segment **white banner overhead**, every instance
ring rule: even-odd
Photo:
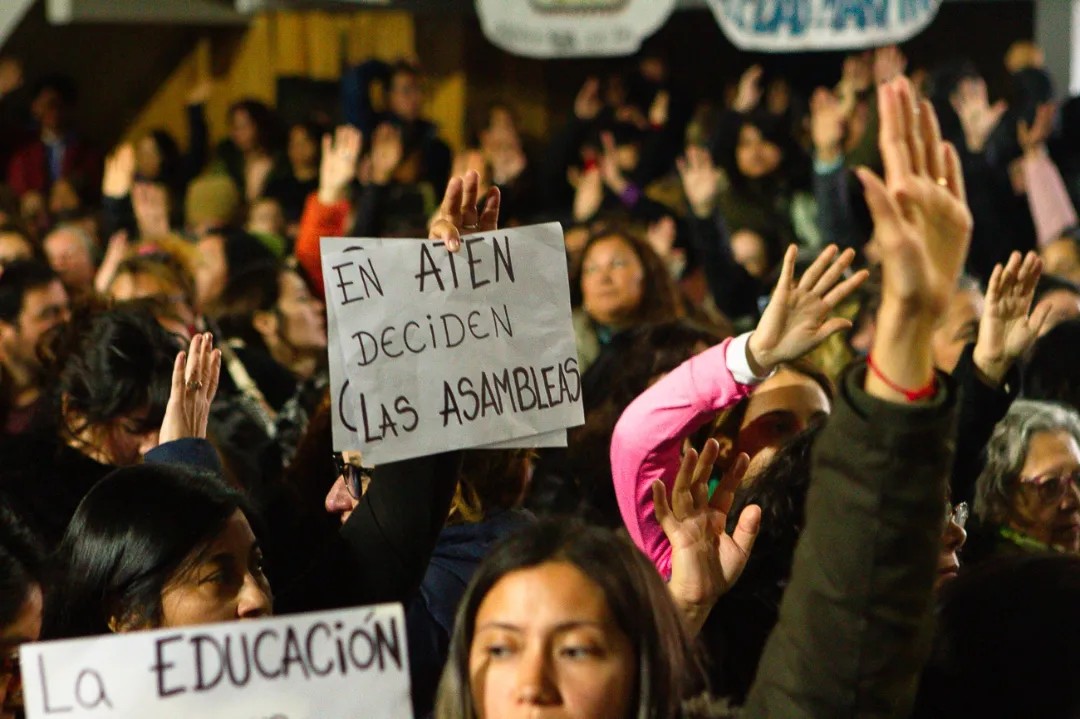
[[[826,50],[853,50],[900,43],[922,31],[936,16],[942,0],[707,0],[723,31],[733,43],[742,50],[772,52],[796,52]]]
[[[638,50],[643,40],[661,27],[675,8],[678,0],[476,0],[476,8],[485,36],[495,45],[512,54],[536,58],[553,58],[619,56],[631,55]]]
[[[405,719],[413,717],[403,610],[399,604],[369,607],[258,620],[158,630],[24,645],[19,649],[27,719],[62,716],[66,719],[191,719],[232,719],[254,717],[289,719]]]

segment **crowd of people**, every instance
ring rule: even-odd
[[[754,64],[718,99],[689,97],[661,56],[642,54],[622,73],[587,80],[550,138],[524,137],[512,98],[482,110],[468,148],[454,154],[424,115],[424,77],[416,65],[368,62],[343,74],[340,126],[305,118],[287,127],[267,104],[242,98],[228,109],[228,138],[211,148],[205,112],[210,83],[191,88],[186,147],[162,129],[101,154],[79,134],[77,88],[60,76],[25,84],[17,58],[0,59],[0,602],[0,717],[20,715],[19,645],[43,639],[85,637],[387,602],[405,605],[414,715],[467,719],[544,716],[602,719],[701,717],[1080,717],[1080,617],[1080,294],[1080,99],[1058,104],[1037,46],[1017,42],[1003,60],[1011,95],[992,105],[979,69],[965,60],[918,68],[896,46],[847,55],[840,74],[808,96]],[[370,467],[361,452],[333,452],[320,237],[434,238],[457,252],[463,234],[555,220],[563,224],[586,420],[561,448],[456,451]]]

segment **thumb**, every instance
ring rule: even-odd
[[[880,177],[866,167],[859,167],[854,171],[864,188],[864,195],[875,226],[885,223],[898,224],[901,216],[896,201],[892,198]]]
[[[817,334],[817,342],[824,342],[830,336],[839,332],[845,331],[851,328],[852,324],[850,320],[842,318],[830,318],[822,325]]]
[[[731,536],[734,543],[748,557],[760,532],[762,516],[761,508],[757,505],[749,505],[743,509],[736,526]]]

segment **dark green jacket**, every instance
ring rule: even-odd
[[[768,640],[756,678],[740,718],[908,717],[921,669],[929,653],[932,626],[933,586],[941,539],[947,482],[951,468],[956,392],[949,377],[938,374],[939,392],[930,403],[904,406],[881,401],[864,393],[865,365],[847,372],[832,414],[813,451],[811,485],[807,499],[806,524],[795,553],[791,582],[781,603],[779,623]]]

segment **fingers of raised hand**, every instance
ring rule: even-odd
[[[850,295],[861,285],[866,281],[870,274],[868,270],[863,269],[856,272],[850,277],[847,278],[834,287],[824,296],[823,300],[826,306],[831,309],[834,308]]]
[[[444,219],[456,227],[461,225],[461,210],[464,191],[464,180],[460,177],[453,177],[449,180],[444,197],[443,202],[440,208],[440,219]]]
[[[1025,257],[1017,272],[1017,294],[1029,298],[1034,294],[1035,288],[1042,274],[1043,266],[1043,262],[1036,252],[1030,251]]]
[[[208,402],[212,402],[216,395],[219,385],[222,360],[222,352],[218,349],[214,349],[210,354],[210,359],[208,371],[207,384],[205,391]]]
[[[209,387],[211,370],[214,352],[212,342],[212,336],[208,333],[200,333],[193,338],[188,351],[188,360],[185,375],[185,385],[189,391],[198,392]]]
[[[896,82],[903,117],[905,137],[911,162],[912,172],[917,175],[925,176],[927,172],[927,161],[921,124],[919,117],[919,108],[916,103],[913,89],[903,77]]]
[[[731,467],[724,473],[709,502],[711,508],[725,515],[729,512],[733,502],[735,493],[742,481],[749,465],[749,456],[745,453],[739,453]]]
[[[494,186],[488,190],[481,214],[478,223],[478,229],[483,232],[490,232],[497,229],[501,200],[501,192],[498,187]]]
[[[1027,326],[1032,336],[1037,337],[1041,335],[1045,330],[1053,313],[1053,302],[1050,298],[1039,303],[1032,312],[1027,322]]]
[[[805,292],[811,292],[823,277],[838,254],[838,247],[835,245],[829,245],[824,249],[807,269],[799,280],[797,287]]]
[[[689,448],[684,455],[671,494],[671,508],[675,517],[681,519],[691,514],[694,508],[693,479],[699,455],[695,449]]]
[[[958,152],[952,143],[944,141],[942,147],[945,164],[945,171],[944,175],[945,185],[949,190],[951,195],[966,204],[966,188]]]
[[[849,248],[840,253],[832,263],[828,265],[824,273],[812,288],[812,292],[820,296],[825,296],[841,279],[850,266],[855,257],[855,251]]]
[[[462,220],[462,230],[476,230],[478,225],[477,206],[480,179],[479,175],[475,170],[470,170],[463,176],[463,193],[460,208],[460,213]]]
[[[936,181],[945,177],[946,168],[939,123],[931,103],[924,99],[919,106],[919,118],[920,128],[923,140],[923,146],[926,157],[926,171],[930,178]]]
[[[896,81],[881,85],[878,91],[878,106],[880,121],[879,145],[885,170],[885,182],[890,187],[895,187],[912,172],[912,162],[910,156],[910,146],[907,141],[906,115],[897,88]]]
[[[782,263],[780,276],[777,285],[777,290],[787,290],[794,284],[795,272],[795,266],[798,254],[798,249],[796,245],[792,244],[788,246],[783,258]]]

